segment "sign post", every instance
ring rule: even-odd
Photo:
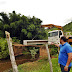
[[[48,53],[48,59],[50,67],[50,72],[53,72],[52,64],[49,51],[48,47],[48,43],[46,43],[47,55]]]
[[[15,60],[13,49],[12,44],[12,39],[10,37],[10,33],[6,31],[5,32],[7,41],[9,50],[10,58],[13,70],[13,72],[18,72],[17,66]]]

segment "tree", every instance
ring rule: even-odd
[[[0,22],[1,25],[0,29],[2,32],[6,31],[10,32],[11,36],[12,37],[16,37],[21,40],[21,44],[23,41],[23,40],[36,39],[34,40],[39,39],[37,40],[41,39],[45,39],[46,36],[47,38],[47,34],[44,28],[40,28],[40,26],[42,22],[41,20],[33,16],[32,18],[24,16],[25,15],[17,14],[14,10],[13,12],[8,14],[9,15],[5,14],[7,13],[1,12],[0,15],[2,19],[0,19],[1,24]],[[2,30],[1,28],[2,26]],[[5,35],[4,34],[4,36],[5,36]]]
[[[9,24],[9,18],[7,14],[3,12],[1,12],[0,15],[2,18],[3,19],[0,19],[3,23],[4,24]]]

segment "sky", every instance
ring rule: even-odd
[[[72,21],[72,0],[0,0],[0,12],[6,12],[7,14],[13,12],[11,11],[16,11],[14,12],[19,13],[23,15],[33,17],[34,15],[37,19],[38,18],[42,20],[42,25],[47,24],[53,24],[63,26],[67,24]]]

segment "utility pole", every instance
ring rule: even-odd
[[[5,32],[8,45],[9,53],[12,66],[13,70],[13,72],[18,72],[17,66],[15,60],[15,58],[12,45],[12,40],[10,36],[10,33],[6,31]]]

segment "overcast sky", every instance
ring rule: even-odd
[[[72,21],[72,0],[0,0],[0,12],[4,12],[9,13],[13,11],[14,9],[16,12],[17,13],[21,13],[23,15],[32,17],[33,16],[34,16],[41,19],[43,21],[42,24],[52,24],[64,26],[66,24]]]

